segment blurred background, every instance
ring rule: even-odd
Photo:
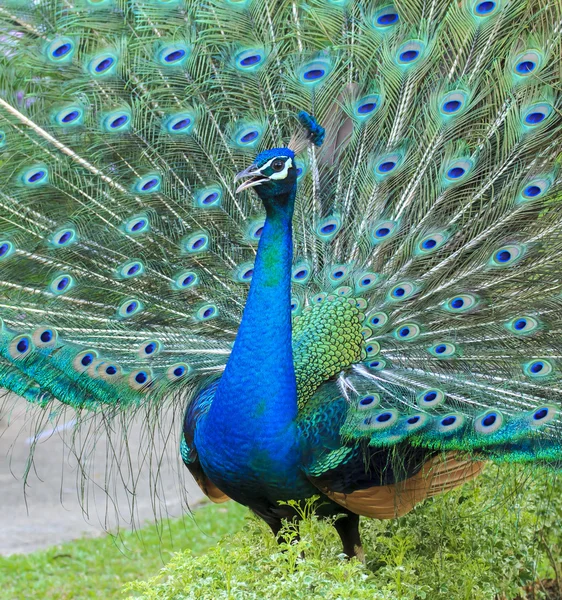
[[[89,436],[96,444],[75,440],[74,413],[70,411],[37,421],[38,410],[31,412],[29,404],[12,396],[0,401],[0,555],[29,552],[86,535],[95,536],[111,531],[137,528],[158,518],[179,516],[202,500],[203,495],[179,458],[180,425],[171,421],[160,426],[160,452],[147,452],[146,433],[142,416],[138,416],[128,434],[126,451],[115,446],[119,431],[112,438],[96,421],[91,424]],[[74,450],[77,445],[87,450],[78,460]],[[165,457],[156,464],[159,457]]]

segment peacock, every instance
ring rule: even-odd
[[[420,502],[477,476],[489,460],[559,468],[562,460],[562,251],[561,138],[562,2],[552,0],[2,0],[0,16],[0,387],[22,397],[45,415],[64,405],[83,415],[102,415],[104,423],[127,434],[127,414],[181,414],[181,458],[207,496],[216,503],[231,499],[250,508],[278,534],[284,519],[298,519],[298,504],[319,495],[318,515],[333,518],[347,556],[363,559],[358,517],[386,519],[402,516]]]

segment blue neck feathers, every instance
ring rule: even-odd
[[[246,430],[257,432],[262,426],[271,435],[283,435],[297,415],[297,394],[291,342],[291,315],[292,219],[296,189],[296,183],[287,194],[265,197],[261,195],[268,214],[260,240],[254,268],[254,272],[242,320],[232,352],[220,382],[208,416],[208,422],[221,429],[221,423],[225,423],[225,429],[236,428],[240,431]]]
[[[233,499],[247,505],[255,504],[259,495],[274,504],[279,500],[307,498],[316,491],[301,471],[301,452],[297,427],[297,390],[293,359],[291,316],[292,218],[296,188],[296,182],[286,193],[260,189],[260,196],[266,208],[267,217],[259,244],[252,281],[243,316],[232,352],[206,417],[197,429],[195,442],[204,471],[215,485]]]

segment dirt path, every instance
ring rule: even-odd
[[[81,502],[77,486],[77,461],[68,448],[68,438],[72,433],[72,416],[38,428],[26,417],[27,405],[23,400],[14,400],[8,417],[4,410],[0,413],[0,459],[0,554],[25,553],[86,535],[99,535],[108,529],[129,528],[154,520],[155,515],[179,516],[185,509],[185,501],[192,507],[202,499],[203,495],[184,467],[177,471],[177,450],[171,453],[172,457],[159,468],[149,464],[141,451],[143,446],[140,423],[136,423],[129,431],[128,447],[131,458],[130,473],[140,474],[128,488],[135,492],[127,494],[114,466],[109,472],[105,467],[108,447],[107,435],[101,436],[96,444],[95,455],[91,457],[90,480],[85,491],[86,502]],[[37,441],[33,465],[24,491],[23,477],[33,442]],[[178,426],[170,427],[171,436],[169,447],[178,449]],[[111,489],[111,502],[103,491],[107,486]],[[153,477],[157,471],[160,479],[155,486]]]

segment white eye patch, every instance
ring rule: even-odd
[[[289,169],[293,166],[293,162],[292,158],[282,157],[274,157],[262,166],[260,170],[262,172],[273,163],[273,161],[281,159],[285,161],[285,166],[283,170],[278,172],[274,172],[267,177],[272,180],[281,180],[286,178],[288,174]]]

